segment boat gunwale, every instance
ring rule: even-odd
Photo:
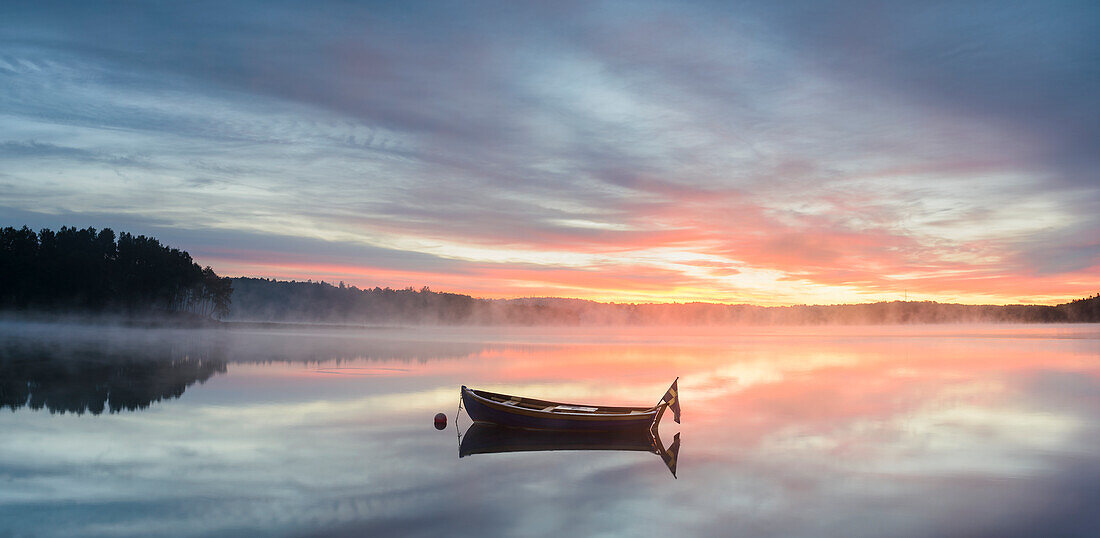
[[[480,403],[494,408],[503,412],[543,418],[558,417],[570,420],[633,421],[641,421],[647,417],[651,418],[656,415],[664,403],[650,407],[593,406],[536,399],[523,397],[468,388],[464,386],[463,390],[467,392]],[[553,406],[594,407],[598,411],[588,412],[548,411],[541,409],[535,409],[510,405],[491,399],[487,395],[500,397],[521,402],[540,403],[543,408]]]

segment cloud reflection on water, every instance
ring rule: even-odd
[[[1100,340],[1096,326],[773,329],[754,334],[712,330],[654,332],[518,329],[350,332],[329,330],[184,332],[226,359],[226,372],[141,412],[97,416],[51,415],[20,410],[0,415],[4,436],[0,446],[0,530],[40,535],[199,534],[356,534],[388,532],[405,536],[454,535],[642,534],[795,536],[1088,535],[1100,511],[1100,459],[1093,449],[1100,440]],[[675,482],[650,454],[625,452],[542,452],[459,459],[453,426],[440,433],[429,424],[437,411],[454,418],[459,384],[559,400],[614,404],[654,404],[674,376],[680,376],[684,424],[663,423],[660,434],[668,440],[679,430],[685,441]],[[341,375],[342,367],[379,375]]]

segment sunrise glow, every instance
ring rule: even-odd
[[[776,305],[918,300],[969,303],[1056,303],[1092,295],[1100,288],[1100,209],[1096,42],[1089,16],[1008,5],[984,16],[962,6],[930,14],[918,3],[880,12],[853,5],[798,9],[655,3],[618,10],[613,3],[492,8],[453,4],[411,14],[398,6],[362,6],[329,21],[302,15],[289,6],[264,8],[265,34],[234,31],[256,17],[248,8],[190,9],[184,4],[118,12],[77,5],[62,13],[13,11],[4,15],[0,64],[0,225],[111,227],[158,237],[223,275],[322,281],[365,287],[423,287],[489,298],[556,296],[615,302],[707,302]]]

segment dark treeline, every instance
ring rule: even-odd
[[[232,295],[232,319],[253,321],[392,324],[643,325],[767,325],[1010,322],[1100,322],[1100,295],[1060,305],[965,305],[930,302],[885,302],[866,304],[772,307],[702,303],[672,304],[621,304],[557,298],[490,300],[459,294],[435,292],[428,289],[360,288],[338,284],[219,277],[210,267],[202,268],[186,252],[160,244],[158,239],[105,229],[62,227],[59,231],[0,228],[0,310],[145,314],[159,312],[221,318],[229,315]]]
[[[458,324],[470,323],[476,318],[475,311],[484,301],[466,295],[434,292],[425,287],[419,290],[409,288],[397,290],[389,288],[362,289],[341,283],[337,286],[322,282],[315,283],[248,278],[233,278],[234,302],[232,319],[261,321],[312,322],[404,322]]]
[[[187,312],[204,317],[221,317],[228,314],[232,289],[230,278],[220,278],[210,267],[202,268],[184,251],[163,245],[155,238],[121,232],[118,236],[110,229],[62,227],[57,231],[44,229],[37,233],[25,226],[20,229],[9,227],[0,229],[0,308],[37,311],[146,313],[151,312]]]
[[[1100,322],[1100,295],[1056,306],[1038,305],[966,305],[931,302],[884,302],[867,304],[770,307],[705,303],[669,304],[616,304],[573,299],[543,298],[504,300],[477,299],[467,295],[434,292],[425,287],[419,290],[382,288],[364,289],[321,282],[300,282],[236,277],[232,319],[262,321],[393,324],[402,323],[557,325],[714,325],[737,324],[762,325],[948,323],[1007,322],[1025,323],[1060,322]]]

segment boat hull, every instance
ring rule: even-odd
[[[585,413],[555,412],[515,407],[494,400],[484,395],[503,396],[462,387],[462,402],[468,414],[474,421],[495,424],[506,427],[545,430],[582,431],[600,431],[645,430],[652,426],[658,414],[663,408],[659,406],[651,408],[615,408],[615,413]],[[567,406],[571,405],[533,400],[552,407],[558,405]],[[571,406],[579,408],[584,406]]]

